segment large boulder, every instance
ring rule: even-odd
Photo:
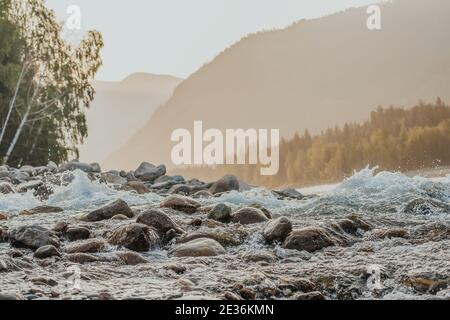
[[[9,240],[12,246],[17,247],[29,248],[35,250],[41,247],[48,245],[52,245],[56,247],[60,246],[59,240],[55,233],[43,227],[35,225],[29,226],[22,226],[10,229],[9,232]]]
[[[153,229],[146,225],[138,223],[133,223],[133,224],[122,226],[113,231],[113,232],[109,238],[109,243],[113,245],[121,246],[134,251],[143,252],[147,251],[156,246],[159,241],[159,238],[157,234]]]
[[[239,182],[237,178],[233,175],[226,175],[217,181],[210,187],[209,191],[213,194],[215,194],[234,190],[239,191]]]
[[[166,168],[164,165],[156,166],[147,162],[144,162],[135,170],[134,175],[135,177],[143,181],[147,181],[152,182],[156,180],[158,178],[166,174]]]
[[[121,214],[129,218],[134,217],[134,213],[125,201],[119,199],[107,205],[84,215],[79,219],[92,222],[110,219],[116,215]]]
[[[333,241],[326,231],[326,230],[320,227],[305,227],[307,228],[297,229],[292,231],[286,239],[283,245],[284,248],[289,249],[295,249],[300,251],[304,250],[308,252],[312,252],[320,250],[326,247],[333,246],[334,242]]]
[[[263,231],[263,235],[266,241],[271,242],[276,241],[283,242],[292,230],[292,222],[286,217],[280,217],[269,222],[268,222]]]
[[[170,230],[174,230],[181,234],[183,232],[180,228],[170,217],[160,210],[154,209],[149,210],[145,211],[138,216],[136,220],[137,223],[144,224],[151,227],[156,230],[160,237],[162,237]]]
[[[204,238],[200,238],[178,245],[169,251],[169,255],[176,257],[189,257],[212,256],[216,256],[225,253],[225,251],[221,244],[216,241],[212,239]]]
[[[195,213],[197,210],[201,205],[200,203],[188,197],[177,195],[171,195],[161,202],[160,206],[163,207],[171,208],[175,210],[180,211],[191,214],[191,213]]]
[[[178,240],[178,243],[184,243],[189,242],[196,239],[203,238],[207,238],[212,239],[218,242],[224,246],[235,246],[241,244],[241,239],[234,234],[226,232],[215,230],[208,231],[207,229],[203,231],[195,231],[188,233],[183,234]]]
[[[70,254],[75,253],[95,253],[103,251],[107,246],[107,244],[103,240],[93,238],[95,239],[89,239],[78,242],[75,242],[66,246],[65,248],[65,252]]]
[[[40,180],[31,180],[29,181],[20,183],[16,188],[19,193],[24,193],[28,191],[29,190],[34,190],[41,186],[44,183]]]
[[[269,220],[265,214],[259,209],[251,207],[246,207],[238,210],[232,214],[232,222],[237,223],[243,224],[243,225],[247,224],[251,224],[265,222]]]
[[[223,203],[219,203],[214,206],[208,213],[208,218],[214,220],[225,223],[230,221],[231,217],[231,208]]]

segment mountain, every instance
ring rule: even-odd
[[[87,111],[88,136],[84,143],[79,147],[80,151],[80,160],[88,162],[100,162],[112,153],[118,149],[141,128],[145,125],[154,111],[169,99],[176,87],[182,80],[171,76],[161,75],[155,75],[144,73],[135,73],[119,82],[113,82],[95,81],[94,86],[96,93],[92,105]]]
[[[204,128],[279,128],[283,137],[290,137],[296,131],[308,129],[315,134],[326,128],[352,121],[363,121],[379,105],[411,106],[421,99],[434,102],[437,97],[450,102],[450,0],[396,0],[380,3],[382,29],[370,31],[367,27],[367,7],[355,8],[317,19],[300,21],[285,29],[254,34],[245,38],[226,50],[179,85],[170,99],[152,115],[151,119],[125,145],[106,160],[107,165],[133,170],[141,160],[171,165],[170,152],[174,144],[170,140],[171,132],[177,128],[193,129],[193,120],[202,120]]]

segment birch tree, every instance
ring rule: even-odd
[[[45,126],[47,128],[46,135],[50,135],[54,146],[48,145],[48,150],[44,150],[48,155],[49,160],[60,162],[67,159],[70,152],[77,153],[76,145],[81,142],[87,134],[86,120],[84,114],[85,108],[89,107],[94,95],[94,91],[91,82],[101,64],[100,51],[103,46],[102,36],[97,31],[89,31],[83,40],[76,47],[61,38],[62,26],[57,21],[52,11],[46,8],[42,0],[12,0],[9,17],[18,27],[25,44],[22,59],[22,66],[15,89],[10,101],[6,117],[0,133],[0,144],[7,143],[6,151],[3,157],[3,164],[9,163],[13,154],[19,148],[18,143],[23,140],[29,148],[17,153],[13,162],[17,164],[29,159],[35,150],[39,140],[39,136],[24,137],[24,132],[41,135]],[[17,114],[18,121],[14,125],[10,123],[12,113]],[[56,158],[51,156],[54,152],[51,147],[60,149]],[[5,138],[7,130],[13,129],[8,142]],[[21,99],[17,99],[19,92],[22,92]],[[51,133],[48,128],[52,129]]]

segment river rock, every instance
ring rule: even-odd
[[[326,300],[322,293],[318,291],[313,291],[311,292],[305,293],[301,293],[297,294],[294,298],[296,300]]]
[[[19,213],[19,215],[23,215],[27,216],[28,215],[32,215],[46,213],[56,213],[64,211],[65,210],[59,207],[49,206],[43,205],[45,206],[39,206],[29,210],[24,210]]]
[[[283,242],[292,230],[292,222],[286,217],[280,217],[267,223],[263,231],[263,235],[266,241],[270,242],[277,241]]]
[[[208,215],[208,219],[210,219],[225,223],[230,221],[231,217],[231,208],[223,203],[218,203],[220,204],[216,204],[209,212]]]
[[[304,250],[308,252],[312,252],[317,251],[329,246],[335,245],[331,238],[327,233],[326,230],[320,227],[305,227],[307,228],[297,229],[292,231],[286,239],[283,245],[284,248],[289,249],[295,249],[300,251]]]
[[[192,189],[189,185],[182,184],[179,184],[172,186],[168,191],[167,193],[170,194],[188,195],[191,193]]]
[[[0,193],[3,194],[7,194],[14,193],[14,190],[11,184],[7,182],[1,182],[0,185]]]
[[[71,241],[84,240],[89,238],[91,234],[89,229],[88,229],[85,227],[70,227],[66,230],[66,234],[67,238]]]
[[[134,217],[134,213],[125,201],[119,199],[103,207],[83,215],[80,219],[85,221],[89,221],[91,222],[105,220],[110,219],[116,215],[122,214],[130,218]]]
[[[35,250],[41,247],[48,245],[52,245],[56,247],[60,245],[58,237],[51,231],[41,226],[32,225],[30,226],[22,226],[10,229],[9,232],[9,239],[12,246],[17,247],[21,247],[33,249]]]
[[[89,239],[76,242],[70,244],[65,247],[65,252],[70,254],[73,253],[95,253],[103,251],[107,246],[107,245],[104,240],[97,239],[93,238],[95,239]]]
[[[135,265],[149,263],[150,261],[144,258],[144,257],[137,253],[132,251],[126,251],[124,252],[118,252],[116,253],[117,255],[125,264],[130,265]]]
[[[97,163],[89,164],[80,162],[77,160],[73,160],[68,163],[60,167],[59,170],[60,172],[69,171],[79,170],[83,171],[87,173],[97,173],[101,172],[101,168],[100,167]]]
[[[0,211],[0,221],[3,220],[7,220],[8,219],[8,215],[5,213],[1,213]]]
[[[143,181],[147,181],[152,182],[158,178],[166,174],[166,168],[164,165],[156,166],[147,162],[143,162],[136,170],[134,173],[135,177]]]
[[[225,253],[225,251],[221,244],[216,241],[212,239],[204,238],[200,238],[178,245],[169,251],[169,255],[176,257],[189,257],[212,256],[216,256]]]
[[[184,212],[190,214],[195,213],[197,210],[201,205],[200,203],[188,197],[177,195],[171,195],[161,202],[160,206],[162,207],[166,207],[171,208],[175,210]]]
[[[55,256],[61,256],[61,254],[57,248],[55,246],[51,245],[47,245],[37,249],[34,254],[34,257],[38,259],[44,259]]]
[[[122,246],[131,250],[141,252],[145,252],[152,248],[156,246],[159,241],[159,238],[156,232],[151,228],[146,225],[138,223],[133,223],[133,224],[122,226],[113,231],[111,235],[108,240],[110,244],[115,245]]]
[[[119,185],[125,184],[127,183],[127,179],[124,177],[120,176],[120,175],[119,171],[113,170],[106,172],[101,174],[100,179],[101,183],[102,182],[113,184],[121,184]]]
[[[196,239],[203,238],[207,238],[212,239],[218,242],[224,246],[235,246],[241,243],[240,239],[234,236],[230,233],[225,232],[216,230],[207,231],[206,229],[202,231],[195,231],[188,233],[183,234],[178,240],[179,243],[184,243],[189,242]]]
[[[239,182],[237,178],[233,175],[226,175],[217,181],[210,187],[209,191],[213,194],[215,194],[234,190],[239,191]]]
[[[293,188],[285,188],[285,189],[273,191],[274,194],[280,199],[284,199],[286,198],[300,200],[304,199],[304,195],[303,195],[295,189]]]
[[[232,222],[237,223],[244,224],[242,225],[249,224],[265,222],[269,220],[265,214],[259,209],[251,207],[246,207],[238,210],[232,214]]]
[[[156,209],[150,209],[142,213],[137,217],[136,222],[139,223],[144,224],[151,227],[156,230],[156,231],[161,238],[171,229],[175,230],[179,233],[184,232],[180,228],[170,217],[160,210]]]
[[[150,190],[146,187],[144,183],[140,181],[128,181],[126,185],[134,190],[139,194],[143,194],[150,193]]]

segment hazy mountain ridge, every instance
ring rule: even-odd
[[[150,117],[153,111],[163,104],[172,94],[174,89],[181,81],[181,79],[165,75],[155,75],[144,73],[135,73],[118,82],[95,81],[94,86],[96,92],[94,100],[91,106],[87,111],[87,119],[89,131],[88,137],[82,146],[80,146],[80,156],[81,160],[89,162],[104,160],[107,156],[122,146],[137,130],[143,126]]]
[[[176,128],[192,128],[193,120],[202,120],[205,127],[224,128],[280,128],[283,136],[289,137],[296,131],[308,129],[314,134],[328,127],[365,119],[377,105],[409,106],[421,99],[433,101],[439,96],[445,101],[450,101],[450,44],[447,39],[446,31],[450,29],[450,2],[443,0],[397,0],[391,3],[380,4],[382,11],[382,30],[370,31],[366,28],[366,7],[353,9],[317,19],[300,21],[286,29],[255,34],[247,37],[223,52],[183,82],[175,91],[169,101],[155,112],[148,123],[120,150],[106,160],[107,166],[133,169],[143,159],[153,162],[170,164],[170,134]]]

